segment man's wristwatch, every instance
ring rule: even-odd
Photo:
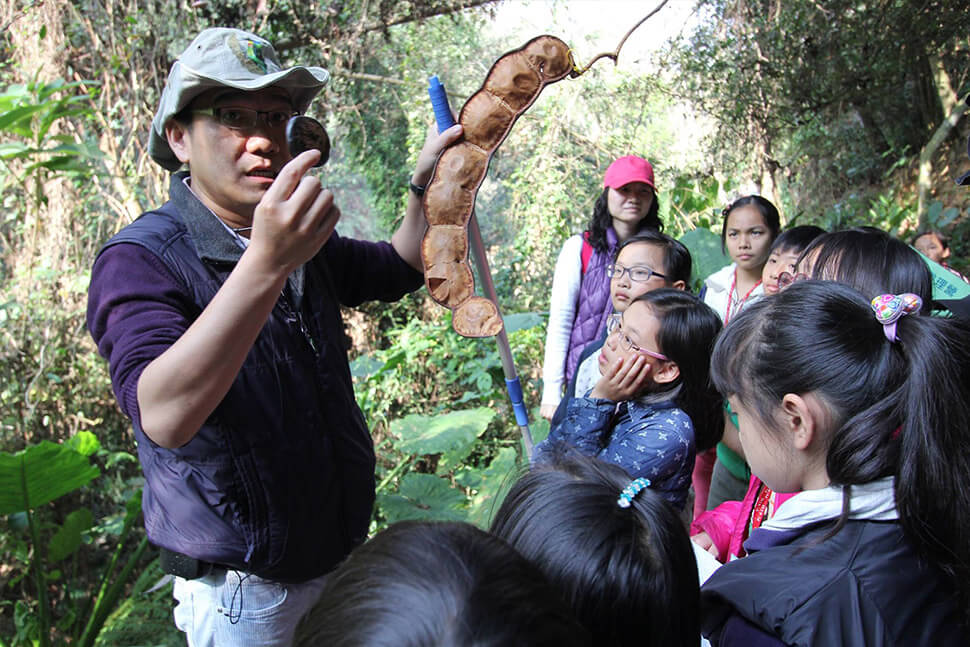
[[[420,186],[413,183],[413,181],[409,181],[409,190],[419,197],[423,196],[426,190],[426,186]]]

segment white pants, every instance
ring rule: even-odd
[[[284,584],[260,578],[254,575],[220,569],[204,577],[192,580],[175,577],[174,596],[178,603],[174,611],[175,625],[186,634],[189,647],[229,647],[255,645],[262,647],[290,647],[299,620],[316,602],[323,587],[324,576],[298,584]]]

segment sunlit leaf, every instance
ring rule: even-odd
[[[12,109],[0,115],[0,131],[9,129],[12,125],[24,120],[28,119],[45,108],[45,105],[29,105]]]
[[[361,378],[367,378],[377,373],[380,369],[384,367],[385,363],[370,355],[365,354],[358,357],[350,363],[351,376]]]
[[[468,455],[476,440],[485,430],[496,414],[493,410],[486,408],[477,408],[432,416],[414,414],[392,421],[390,427],[391,433],[402,439],[397,448],[406,453],[422,455],[443,454],[438,465],[442,468],[453,466]]]
[[[527,329],[544,324],[545,318],[540,313],[530,312],[508,314],[503,317],[507,333],[511,333],[515,331]]]
[[[87,431],[80,431],[65,442],[64,445],[73,449],[84,456],[91,456],[100,449],[101,445],[97,437],[94,433]]]
[[[51,501],[88,483],[100,474],[99,469],[90,463],[89,459],[71,448],[47,441],[43,441],[14,454],[0,452],[0,515],[29,509],[34,509]]]

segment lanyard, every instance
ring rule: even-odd
[[[750,529],[752,530],[761,526],[766,518],[770,516],[774,501],[774,492],[764,484],[762,484],[755,502],[752,512],[750,523]]]
[[[729,322],[731,315],[732,305],[734,301],[731,295],[736,294],[737,272],[737,268],[736,268],[733,275],[731,287],[728,294],[728,300],[724,320],[725,326]],[[740,300],[738,303],[737,311],[739,312],[742,308],[754,290],[763,282],[759,279]]]

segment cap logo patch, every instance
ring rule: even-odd
[[[234,34],[229,36],[228,41],[229,47],[240,63],[249,71],[255,74],[259,74],[266,75],[268,67],[264,52],[265,48],[264,44],[250,40],[246,40],[241,43]]]

